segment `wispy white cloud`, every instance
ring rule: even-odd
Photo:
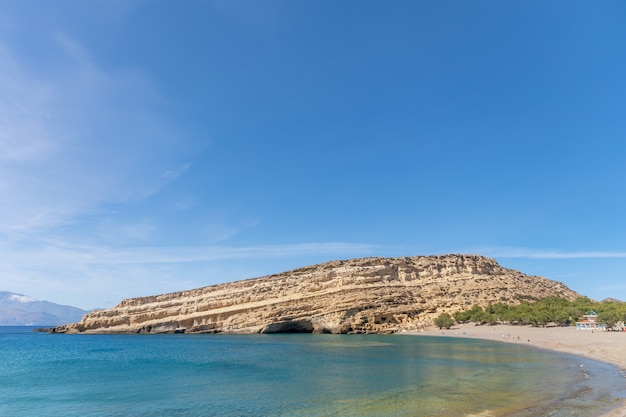
[[[31,237],[13,233],[0,239],[0,274],[7,289],[85,308],[106,307],[106,301],[113,300],[117,302],[126,297],[155,294],[194,288],[219,282],[248,278],[261,275],[259,264],[266,263],[281,265],[303,266],[309,264],[311,260],[324,261],[341,257],[367,256],[376,252],[375,246],[340,242],[248,246],[244,247],[222,246],[154,247],[132,247],[120,248],[97,245],[89,245],[49,238],[41,238],[35,245]],[[265,269],[265,273],[282,272],[282,268],[273,270]],[[242,265],[257,265],[242,269]]]
[[[108,262],[123,263],[171,263],[206,262],[241,259],[291,258],[300,256],[323,255],[341,256],[359,253],[373,253],[374,245],[334,242],[328,243],[306,243],[287,245],[267,245],[243,247],[214,246],[198,247],[154,248],[136,248],[110,252],[105,255],[103,259]]]
[[[101,205],[132,200],[154,194],[160,187],[184,173],[191,164],[179,165],[185,151],[185,142],[161,116],[159,106],[164,104],[147,76],[132,69],[105,70],[98,67],[86,49],[67,35],[56,34],[56,50],[49,53],[63,63],[64,71],[43,73],[20,61],[7,43],[0,40],[0,174],[0,230],[26,230],[53,227],[69,223]],[[40,62],[40,67],[45,68],[47,62]]]
[[[186,171],[192,166],[192,163],[186,163],[177,169],[173,170],[167,170],[162,176],[163,179],[167,180],[171,180],[176,178],[183,174]]]
[[[2,150],[0,157],[2,164],[37,160],[50,153],[55,147],[53,141],[49,136],[45,124],[50,116],[45,107],[50,88],[44,81],[28,79],[11,53],[4,45],[0,44],[0,65],[2,69],[0,73],[0,146]]]
[[[12,294],[9,298],[9,300],[14,301],[25,303],[40,301],[35,298],[23,295],[17,294]]]
[[[19,252],[19,257],[25,265],[31,263],[33,259],[37,259],[39,263],[45,262],[49,264],[57,263],[64,264],[68,261],[75,263],[96,265],[101,264],[154,264],[207,262],[242,259],[292,258],[301,256],[324,255],[342,256],[357,254],[372,254],[377,246],[366,244],[359,244],[340,242],[286,244],[282,245],[262,245],[238,247],[214,245],[210,246],[140,247],[131,247],[121,248],[70,243],[46,238],[38,247],[22,247],[17,250],[14,244],[10,251],[14,253]],[[0,248],[9,246],[6,241]],[[32,245],[32,239],[27,241]]]
[[[489,248],[483,248],[472,251],[472,252],[486,255],[491,257],[504,258],[548,259],[582,259],[605,258],[626,258],[626,252],[616,251],[568,251],[545,249],[535,249],[508,247],[495,248],[491,247]]]

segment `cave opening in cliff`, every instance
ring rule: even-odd
[[[285,321],[272,323],[265,328],[261,333],[313,333],[314,328],[311,320],[305,320]]]

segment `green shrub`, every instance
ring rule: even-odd
[[[444,328],[449,329],[454,323],[454,319],[447,313],[442,313],[434,320],[434,324],[440,329]]]

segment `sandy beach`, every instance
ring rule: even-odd
[[[432,330],[413,333],[418,335],[433,336],[464,337],[491,340],[512,343],[525,344],[541,348],[570,353],[613,364],[626,371],[626,332],[609,332],[585,330],[578,330],[574,328],[553,327],[541,328],[525,326],[498,325],[492,326],[477,326],[473,324],[465,324],[463,325],[455,326],[448,330]],[[626,400],[620,407],[602,417],[626,417]]]

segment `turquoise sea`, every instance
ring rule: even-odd
[[[491,416],[595,416],[616,405],[616,401],[626,395],[624,375],[615,367],[582,358],[503,343],[463,339],[389,335],[56,335],[34,333],[24,327],[0,327],[0,416],[410,416],[414,417]]]

